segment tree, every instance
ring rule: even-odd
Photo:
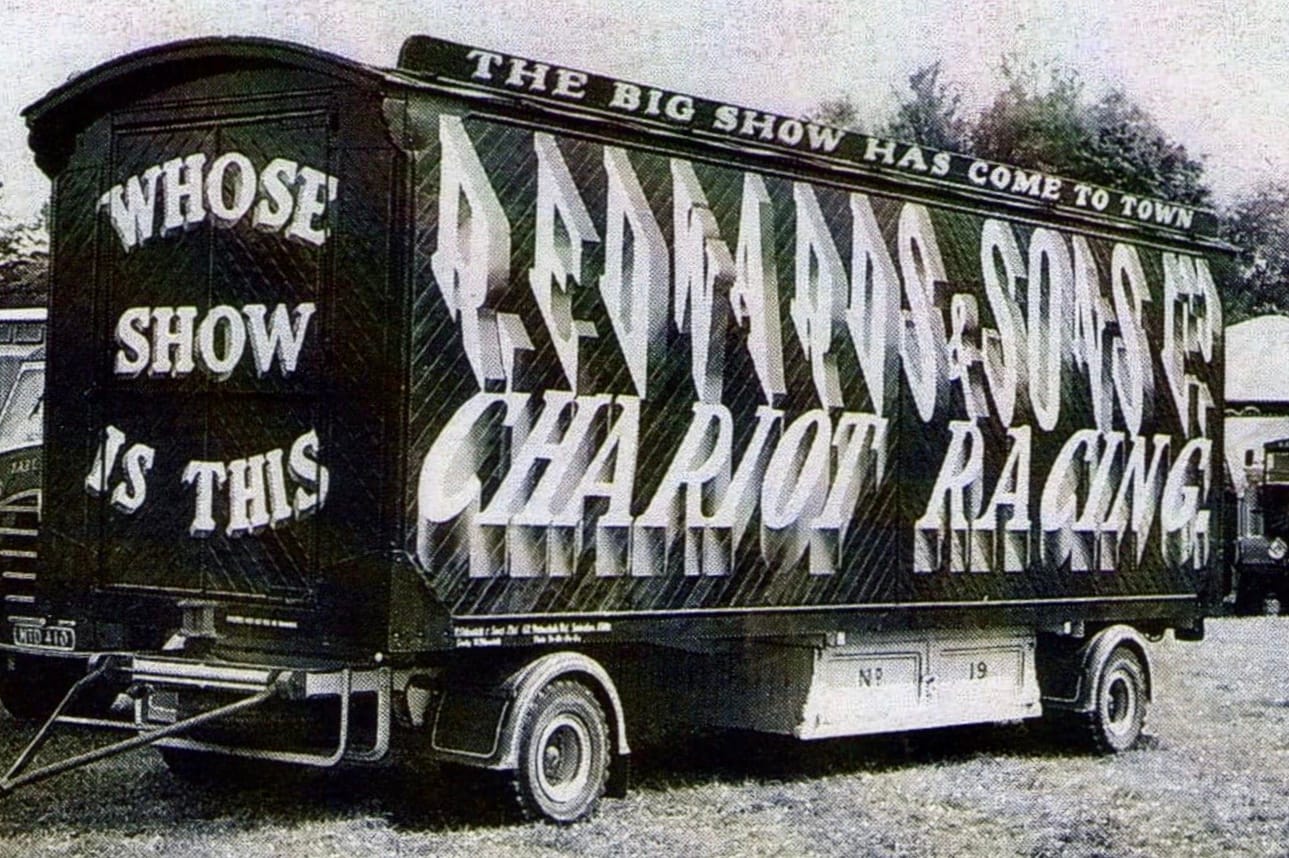
[[[983,158],[1032,167],[1137,194],[1156,196],[1193,205],[1203,205],[1211,195],[1204,181],[1204,163],[1166,135],[1152,117],[1119,89],[1112,89],[1093,99],[1075,71],[1054,66],[1044,72],[1033,65],[1021,67],[1011,60],[1004,60],[1001,69],[1006,85],[975,121],[970,134],[974,153]]]
[[[1181,144],[1169,138],[1149,114],[1116,87],[1093,98],[1076,72],[1059,66],[1040,67],[1004,57],[1000,69],[1005,86],[975,118],[964,117],[961,92],[955,84],[944,81],[939,61],[922,67],[908,77],[908,92],[898,96],[893,116],[878,128],[883,136],[1041,170],[1142,195],[1155,196],[1192,205],[1207,204],[1211,194],[1204,181],[1204,164]],[[857,130],[857,110],[848,98],[829,100],[816,111],[815,119]]]
[[[1137,191],[1192,205],[1204,205],[1212,194],[1204,181],[1203,161],[1190,155],[1183,145],[1170,140],[1144,110],[1130,101],[1122,90],[1114,89],[1103,95],[1090,109],[1090,124],[1095,133],[1092,147],[1087,154],[1104,183],[1128,191]]]
[[[882,135],[900,140],[915,142],[942,150],[965,152],[971,151],[971,124],[960,115],[961,95],[957,87],[941,81],[941,63],[937,61],[919,69],[908,77],[910,93],[900,98],[895,113],[882,129]]]
[[[22,222],[0,215],[0,306],[25,306],[44,305],[46,296],[49,255],[49,245],[46,210],[42,209],[37,219],[31,222]]]
[[[859,121],[859,111],[852,100],[844,95],[823,102],[813,111],[808,114],[807,118],[813,121],[832,126],[864,133]]]
[[[897,97],[897,107],[879,132],[890,137],[1044,171],[1137,194],[1160,197],[1192,205],[1208,205],[1212,196],[1205,181],[1203,161],[1166,135],[1153,118],[1118,87],[1093,96],[1076,72],[1059,66],[1024,65],[1005,57],[1000,68],[1005,85],[975,118],[963,118],[959,89],[943,81],[939,62],[922,67],[910,75],[908,93]],[[1228,323],[1264,313],[1289,313],[1289,183],[1272,183],[1258,187],[1222,210],[1222,237],[1239,250],[1233,265],[1220,263],[1225,316]],[[822,120],[854,128],[858,113],[847,98],[827,102],[818,113]]]
[[[860,133],[870,133],[869,129],[874,127],[877,135],[951,151],[970,152],[970,123],[960,115],[961,94],[957,86],[941,81],[942,64],[938,61],[918,69],[908,77],[909,90],[907,94],[896,94],[897,105],[893,114],[885,121],[866,126],[860,119],[860,110],[852,99],[844,95],[824,101],[807,115],[810,120]]]
[[[1228,324],[1254,316],[1269,313],[1289,313],[1289,187],[1281,183],[1266,183],[1239,198],[1222,212],[1223,238],[1238,248],[1236,277],[1228,279],[1224,296],[1225,320]]]

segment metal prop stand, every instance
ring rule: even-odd
[[[62,724],[120,729],[133,729],[134,725],[118,721],[76,718],[62,714],[82,691],[117,668],[116,659],[108,656],[71,687],[63,699],[0,781],[0,796],[7,795],[16,789],[101,760],[153,744],[160,740],[185,733],[193,729],[260,705],[281,693],[277,681],[272,681],[262,690],[242,699],[156,729],[139,731],[135,736],[27,771],[33,759],[47,740],[54,725]]]

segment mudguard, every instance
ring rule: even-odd
[[[445,681],[431,724],[432,752],[437,758],[466,765],[497,770],[511,770],[518,766],[518,742],[520,725],[529,706],[543,688],[557,679],[576,679],[585,683],[599,698],[608,718],[615,762],[609,791],[617,785],[618,773],[624,772],[629,749],[622,704],[614,683],[605,669],[594,659],[581,653],[565,651],[546,654],[524,664],[495,683],[467,686]],[[466,712],[472,716],[468,724],[453,715]]]
[[[1139,631],[1129,625],[1118,624],[1105,627],[1097,632],[1079,648],[1071,666],[1077,665],[1078,673],[1073,696],[1066,698],[1043,697],[1044,707],[1061,709],[1077,712],[1090,712],[1094,709],[1096,689],[1094,679],[1098,676],[1112,653],[1120,646],[1125,646],[1137,656],[1143,667],[1147,700],[1152,699],[1152,668],[1147,641]]]

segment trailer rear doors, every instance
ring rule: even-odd
[[[324,100],[211,105],[212,111],[128,111],[115,117],[108,185],[96,214],[112,227],[100,230],[100,242],[111,245],[98,272],[100,357],[110,365],[95,368],[100,382],[87,403],[99,443],[85,482],[86,526],[97,533],[101,585],[295,601],[308,599],[317,564],[312,515],[325,488],[318,458],[322,358],[318,304],[328,282],[326,245],[329,169],[328,114]]]

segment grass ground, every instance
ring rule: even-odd
[[[637,755],[635,785],[628,799],[606,801],[594,820],[569,828],[515,824],[497,809],[488,783],[406,766],[262,782],[241,790],[196,788],[176,781],[151,752],[106,762],[0,799],[0,855],[208,855],[212,856],[433,854],[446,856],[755,855],[1126,856],[1287,855],[1289,847],[1289,619],[1211,620],[1207,640],[1198,644],[1165,641],[1156,648],[1157,694],[1143,747],[1115,758],[1097,758],[1066,750],[1058,738],[1026,725],[973,728],[807,745],[740,737],[711,738]],[[26,733],[8,719],[0,720],[0,759],[11,760]],[[91,740],[76,735],[60,747],[83,750]]]

